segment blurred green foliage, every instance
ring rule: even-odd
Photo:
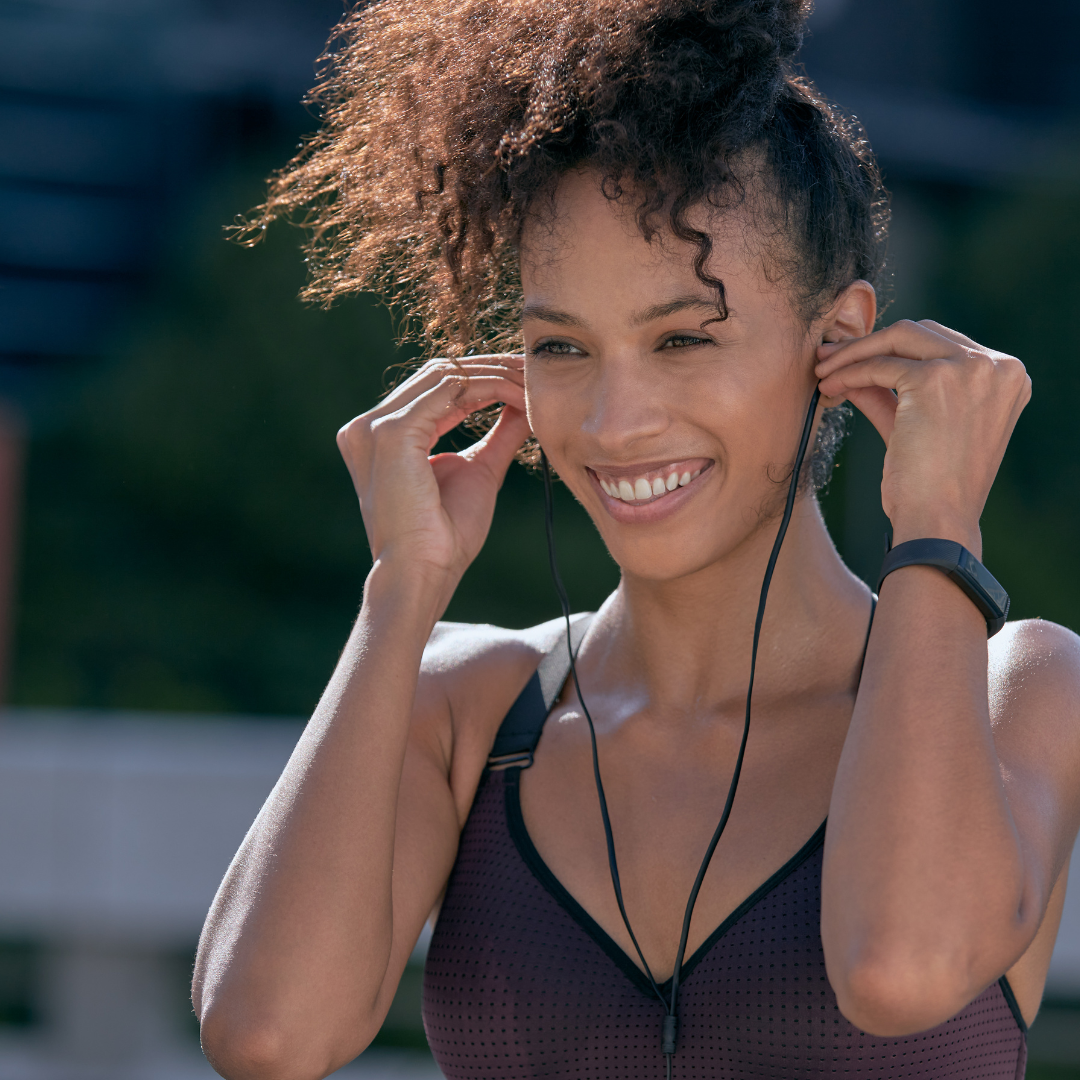
[[[1025,1073],[1026,1080],[1080,1080],[1080,1066],[1070,1065],[1045,1064],[1033,1061],[1028,1067]]]
[[[41,967],[41,946],[37,943],[24,940],[0,939],[0,1030],[29,1028],[39,1023],[41,1019],[38,1003],[40,995],[38,986]]]
[[[280,226],[251,251],[223,241],[221,224],[258,201],[262,169],[222,180],[184,220],[156,287],[105,361],[92,370],[55,419],[34,435],[30,447],[12,699],[20,704],[306,714],[320,695],[357,609],[370,560],[356,497],[333,440],[338,427],[375,402],[390,379],[385,370],[410,358],[395,350],[389,314],[371,299],[357,298],[327,312],[301,304],[296,296],[305,276],[296,232]],[[515,464],[505,484],[489,542],[458,591],[447,618],[525,626],[559,614],[547,569],[540,481]],[[594,607],[617,583],[617,571],[580,507],[559,489],[558,520],[568,585],[578,607]]]
[[[223,242],[220,225],[258,200],[260,167],[223,179],[184,218],[158,282],[119,341],[31,439],[12,699],[21,704],[306,714],[317,700],[358,606],[369,560],[356,499],[334,443],[335,429],[378,399],[387,366],[409,359],[394,350],[389,315],[371,301],[360,297],[324,313],[295,299],[304,273],[295,233],[281,226],[253,251]],[[1071,334],[1080,274],[1075,192],[927,195],[939,256],[923,284],[926,311],[893,311],[892,315],[930,316],[1026,361],[1035,381],[1035,399],[1021,420],[984,518],[987,562],[1014,596],[1014,612],[1075,623],[1080,612],[1080,578],[1070,557],[1080,516],[1074,495],[1080,462],[1072,413],[1080,375]],[[489,542],[459,589],[446,617],[521,626],[557,615],[543,541],[542,492],[538,479],[514,465],[503,489]],[[594,608],[617,582],[617,571],[582,509],[560,488],[557,514],[562,570],[575,608]],[[858,466],[874,459],[873,432],[861,432],[840,462],[825,511],[860,574],[873,575],[872,557],[855,553],[852,523],[865,519],[880,531],[873,466],[857,485]]]
[[[1031,191],[1019,196],[997,195],[980,202],[955,222],[950,254],[934,279],[934,289],[954,324],[982,342],[1023,359],[1033,380],[1033,398],[1020,418],[984,514],[985,559],[1013,596],[1012,617],[1040,616],[1077,628],[1080,624],[1080,579],[1075,556],[1080,525],[1080,450],[1076,409],[1080,396],[1080,344],[1076,338],[1080,301],[1080,215],[1077,211],[1079,191],[1067,189]]]

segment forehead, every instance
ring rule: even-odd
[[[619,294],[692,293],[714,298],[716,293],[698,277],[693,265],[700,247],[673,234],[664,210],[655,216],[656,231],[646,240],[636,216],[638,201],[630,190],[617,200],[605,197],[597,173],[584,169],[565,174],[552,194],[526,221],[521,240],[521,273],[527,301],[535,292],[582,295],[603,292]],[[736,209],[722,213],[702,208],[690,211],[687,224],[711,237],[712,249],[707,268],[710,275],[722,279],[730,301],[734,294],[772,294],[777,292],[766,271],[747,216]]]

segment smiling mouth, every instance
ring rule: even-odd
[[[605,493],[610,497],[624,502],[642,504],[659,500],[672,492],[693,482],[712,464],[705,459],[693,459],[628,475],[622,469],[623,475],[616,475],[601,469],[590,469]]]

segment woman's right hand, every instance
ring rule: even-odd
[[[470,356],[456,363],[441,359],[427,362],[375,407],[347,423],[337,434],[337,442],[357,491],[373,560],[435,572],[452,590],[481,548],[491,524],[496,496],[513,456],[529,435],[524,396],[523,356],[513,354]],[[439,438],[462,422],[470,413],[501,401],[504,405],[498,421],[486,436],[462,452],[429,455]]]

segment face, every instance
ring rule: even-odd
[[[532,429],[556,471],[590,513],[623,573],[663,581],[699,571],[753,542],[781,507],[805,412],[814,387],[814,347],[822,341],[822,322],[808,326],[794,312],[784,283],[770,281],[762,260],[754,254],[753,236],[734,221],[709,228],[715,242],[709,271],[725,283],[730,317],[718,321],[714,293],[697,278],[691,262],[697,249],[670,236],[646,242],[625,208],[604,198],[592,173],[569,174],[559,185],[552,220],[530,223],[522,243],[527,402]]]

